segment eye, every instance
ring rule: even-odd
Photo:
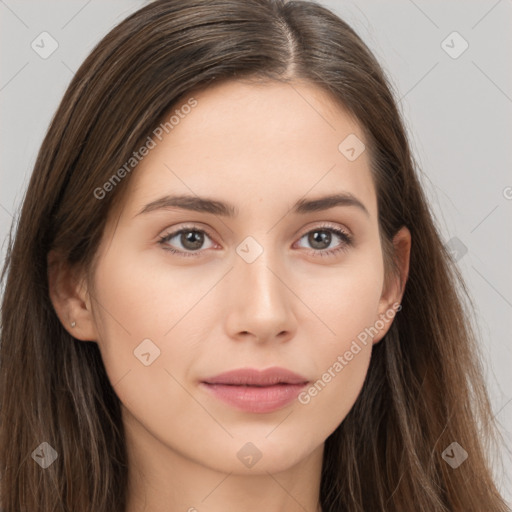
[[[176,254],[184,256],[199,256],[199,250],[203,248],[205,237],[211,240],[210,236],[203,230],[192,227],[189,228],[185,227],[160,237],[159,243],[163,246],[164,249]],[[175,237],[181,246],[176,250],[169,244]]]
[[[321,257],[333,255],[341,251],[347,250],[353,243],[352,236],[341,229],[330,226],[320,226],[308,232],[302,236],[300,240],[306,238],[308,242],[313,249],[314,256],[321,256]],[[330,248],[331,244],[337,238],[342,242]]]
[[[206,239],[212,240],[209,234],[202,229],[193,226],[191,227],[184,227],[160,237],[159,242],[163,249],[177,255],[187,257],[191,256],[193,257],[201,255],[201,249],[208,249],[213,247],[213,243],[208,247],[203,247]],[[309,231],[302,236],[299,241],[305,238],[312,248],[313,255],[323,257],[333,255],[341,251],[347,250],[349,246],[353,245],[352,236],[341,229],[330,226],[321,226]],[[174,238],[180,246],[178,248],[174,248],[171,243]],[[332,242],[336,240],[336,238],[342,241],[330,248]]]

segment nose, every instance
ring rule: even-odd
[[[287,285],[287,274],[284,266],[278,257],[272,256],[268,250],[264,250],[262,254],[254,261],[250,263],[237,255],[234,264],[234,268],[229,274],[226,282],[229,308],[226,320],[226,329],[229,336],[233,339],[250,339],[258,343],[283,342],[292,338],[295,334],[297,322],[293,309],[293,294]]]

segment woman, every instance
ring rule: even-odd
[[[382,69],[354,31],[331,12],[314,3],[273,0],[157,0],[126,19],[101,41],[75,75],[52,122],[39,153],[4,269],[1,354],[1,496],[3,511],[243,511],[509,511],[496,488],[486,453],[495,431],[466,310],[458,286],[463,283],[442,244],[418,180],[405,131]]]

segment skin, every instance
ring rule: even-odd
[[[110,215],[98,255],[92,284],[63,267],[50,276],[51,299],[64,326],[78,340],[97,342],[110,380],[121,401],[130,463],[130,491],[127,512],[197,511],[202,512],[319,511],[319,486],[324,442],[349,413],[364,383],[373,344],[379,342],[392,324],[392,319],[336,374],[306,405],[297,400],[276,412],[260,414],[238,411],[207,393],[199,387],[199,380],[234,368],[282,366],[316,381],[349,349],[357,336],[400,302],[403,291],[398,274],[384,284],[384,266],[377,219],[377,199],[371,175],[368,149],[351,162],[337,148],[350,133],[365,141],[358,123],[321,90],[309,84],[251,83],[238,81],[218,84],[193,95],[199,104],[145,157],[133,173],[121,208]],[[239,211],[234,218],[172,207],[136,215],[147,204],[167,194],[189,194],[231,202]],[[184,257],[165,250],[158,238],[193,223],[193,229],[207,231],[195,257]],[[296,215],[289,211],[298,199],[312,199],[343,191],[354,195],[369,212],[353,206],[338,206],[322,211]],[[335,233],[322,247],[306,235],[327,225],[352,234],[353,244],[334,254],[321,257],[320,252],[346,245]],[[407,280],[411,239],[405,226],[393,240],[403,283]],[[160,349],[160,355],[147,367],[133,355],[139,344],[148,337]],[[250,235],[264,251],[249,264],[235,250]],[[262,458],[249,469],[236,455],[248,441],[258,448]],[[179,235],[166,243],[177,250],[194,252]]]

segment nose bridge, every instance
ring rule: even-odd
[[[271,237],[267,237],[261,242],[254,237],[248,235],[236,248],[236,255],[231,280],[232,289],[230,291],[232,307],[229,316],[231,320],[230,324],[231,334],[242,332],[249,332],[261,339],[267,338],[292,329],[292,316],[289,292],[283,282],[287,282],[284,275],[283,254],[269,246]]]
[[[264,241],[260,242],[250,235],[240,243],[236,249],[237,255],[237,260],[235,264],[235,272],[240,283],[244,283],[248,288],[247,292],[252,301],[262,302],[262,304],[276,302],[281,302],[285,297],[282,283],[275,275],[277,269],[282,269],[283,267],[279,252],[270,245],[270,237],[266,237]],[[255,293],[251,294],[251,288]],[[279,305],[276,303],[274,307]]]

